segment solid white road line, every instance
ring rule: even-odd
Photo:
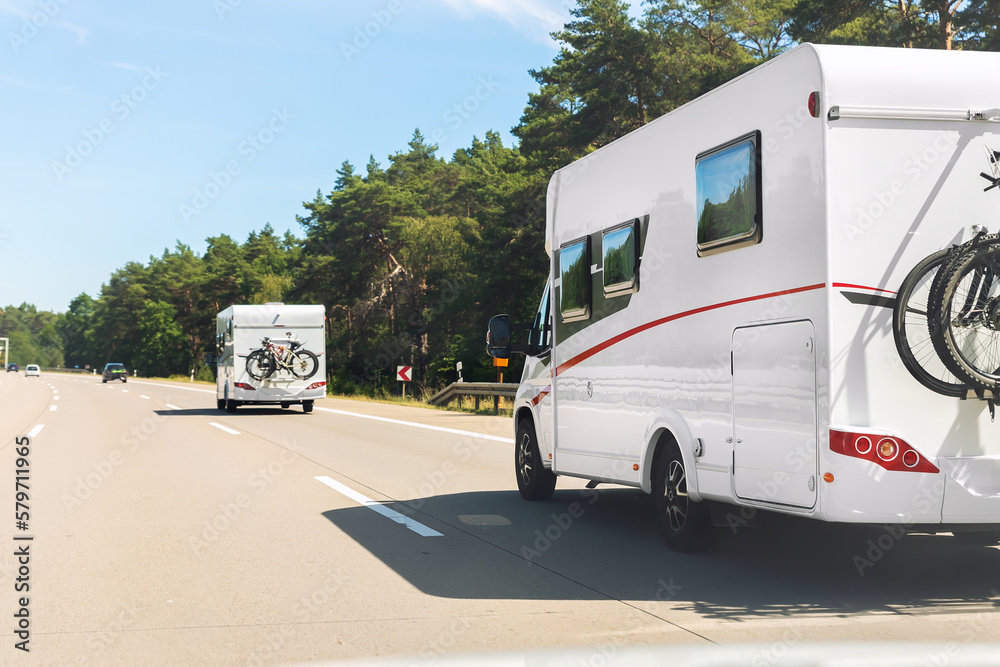
[[[397,523],[401,524],[412,531],[422,536],[427,537],[444,536],[440,532],[436,531],[377,502],[326,476],[318,476],[314,478],[331,488]]]
[[[28,437],[34,437],[38,435],[44,427],[44,424],[38,424],[28,433]]]
[[[50,411],[56,411],[58,407],[58,405],[54,405],[50,406]]]
[[[436,426],[357,413],[316,406],[313,410],[362,418],[437,431],[506,443],[513,444],[514,440],[510,438]],[[132,380],[136,383],[198,392],[215,394],[216,390],[211,390],[167,384]]]
[[[165,408],[166,407],[173,410],[177,410],[182,409],[172,404],[165,404]]]
[[[491,440],[511,444],[515,443],[513,439],[509,438],[455,429],[393,419],[320,407],[315,407],[315,410],[356,417],[401,425],[472,437],[479,439]]]
[[[223,431],[233,435],[239,435],[240,432],[230,428],[218,423],[210,422],[210,426],[211,425]]]

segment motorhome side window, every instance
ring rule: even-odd
[[[602,245],[603,253],[603,286],[605,296],[610,297],[636,292],[638,288],[638,221],[634,220],[603,233]]]
[[[697,247],[699,256],[759,243],[762,237],[760,148],[760,132],[755,132],[698,155],[696,159],[697,235]]]
[[[591,283],[589,237],[563,246],[560,250],[560,279],[561,289],[559,303],[562,322],[569,322],[589,319],[591,310],[590,303],[590,287]]]
[[[550,348],[551,344],[551,330],[549,326],[549,296],[550,292],[548,283],[546,284],[537,313],[536,314],[529,335],[529,343],[532,348],[532,354],[541,354]]]

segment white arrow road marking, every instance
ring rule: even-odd
[[[420,535],[426,537],[444,536],[442,534],[361,494],[327,476],[318,476],[314,478],[331,488],[397,523],[401,524]]]

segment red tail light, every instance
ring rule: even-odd
[[[307,387],[307,390],[315,389],[317,388],[324,387],[326,383],[324,382],[326,381],[320,381],[322,382],[317,382],[313,383]]]
[[[235,383],[234,387],[245,390],[254,391],[256,390],[256,388],[246,383],[245,383],[239,382],[241,383]]]
[[[830,450],[836,453],[872,462],[890,471],[934,473],[940,472],[938,468],[902,439],[894,436],[847,432],[830,430]]]

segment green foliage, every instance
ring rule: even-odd
[[[10,355],[4,363],[18,363],[22,369],[29,364],[37,364],[43,367],[58,367],[64,364],[64,351],[62,338],[59,334],[61,316],[47,312],[39,312],[34,305],[22,304],[18,306],[8,306],[0,311],[0,337],[9,338]]]

